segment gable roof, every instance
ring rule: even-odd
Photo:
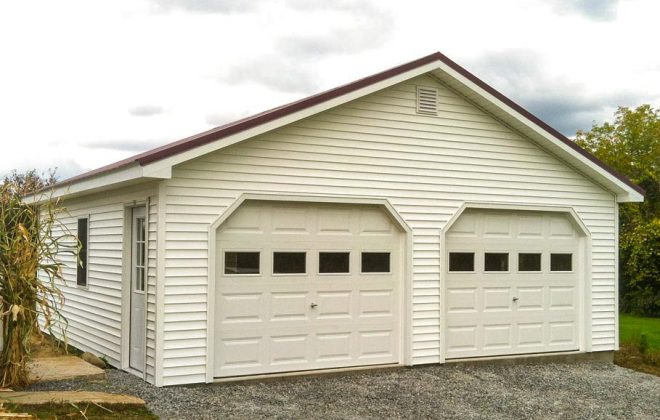
[[[430,72],[505,123],[525,134],[540,145],[574,166],[617,194],[618,202],[633,201],[642,201],[644,191],[623,175],[617,172],[531,113],[441,53],[437,52],[430,55],[332,89],[212,129],[162,146],[60,182],[53,187],[55,196],[65,196],[131,181],[140,178],[170,178],[173,165],[227,146],[321,111],[422,74]]]

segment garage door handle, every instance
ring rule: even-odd
[[[513,302],[517,302],[519,299],[517,297],[513,297]]]
[[[311,303],[310,307],[313,308],[317,307],[318,305],[315,303]]]

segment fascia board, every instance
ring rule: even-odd
[[[129,183],[135,181],[145,178],[164,179],[171,177],[171,172],[163,171],[156,173],[145,174],[143,168],[137,162],[130,166],[121,168],[109,173],[102,173],[97,176],[57,187],[51,190],[45,190],[39,193],[25,197],[24,201],[28,204],[38,204],[50,199],[70,197],[97,192],[121,184]]]

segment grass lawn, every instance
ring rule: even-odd
[[[660,376],[660,318],[647,318],[621,314],[620,317],[620,351],[615,353],[615,363],[621,366],[640,371]]]
[[[620,316],[620,343],[636,343],[639,341],[642,334],[646,335],[648,342],[649,350],[660,351],[660,318],[645,318],[628,315],[622,314]]]

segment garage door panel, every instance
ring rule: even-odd
[[[477,335],[478,329],[477,325],[458,325],[456,326],[448,326],[447,329],[448,353],[450,354],[454,352],[467,352],[472,351],[476,352],[478,349]]]
[[[512,330],[513,328],[511,324],[484,324],[482,332],[483,342],[483,348],[487,350],[494,349],[512,349]]]
[[[316,307],[316,319],[346,319],[351,318],[352,314],[353,300],[353,290],[337,290],[335,291],[319,291],[316,296],[315,303],[318,302],[318,307]]]
[[[318,228],[318,235],[337,235],[348,236],[352,235],[351,217],[352,209],[344,209],[340,210],[331,208],[319,208],[317,220]]]
[[[293,291],[295,292],[274,292],[270,294],[270,320],[276,322],[299,321],[305,321],[309,319],[309,293]]]
[[[543,228],[544,222],[542,216],[534,215],[522,215],[517,217],[517,238],[534,238],[538,239],[543,237]]]
[[[545,299],[545,288],[542,286],[533,286],[531,287],[517,287],[517,291],[516,296],[518,297],[517,306],[518,311],[544,311],[546,306]]]
[[[474,271],[468,272],[447,272],[445,293],[446,341],[445,345],[447,358],[458,358],[569,350],[578,349],[578,276],[580,240],[572,222],[561,214],[537,212],[476,210],[472,209],[465,211],[446,234],[446,257],[452,252],[474,253]],[[485,272],[484,258],[487,252],[508,253],[509,270],[500,272]],[[552,253],[567,253],[572,255],[572,272],[550,271]],[[541,253],[541,267],[529,262],[519,266],[519,253]]]
[[[575,338],[575,333],[574,335],[575,327],[574,322],[563,322],[560,321],[556,322],[550,322],[550,339],[549,341],[550,345],[559,345],[572,344]]]
[[[466,287],[464,288],[454,288],[447,290],[447,299],[446,304],[448,313],[456,313],[477,312],[477,287]]]
[[[508,215],[488,214],[483,219],[483,223],[484,223],[482,232],[483,238],[508,238],[512,236],[511,227],[511,219]]]
[[[575,287],[569,286],[550,286],[549,291],[550,300],[549,305],[550,309],[574,309],[576,302],[576,294]]]
[[[482,310],[487,313],[491,312],[512,311],[512,287],[483,287],[482,291],[483,301]]]
[[[241,294],[223,294],[218,304],[226,310],[220,311],[219,316],[221,323],[227,323],[262,322],[261,310],[263,301],[263,293],[243,293]]]
[[[330,333],[317,333],[318,346],[316,346],[317,352],[316,360],[323,362],[342,362],[351,360],[351,347],[355,345],[352,343],[354,334],[350,332],[334,332]]]
[[[358,332],[359,349],[358,358],[362,360],[379,358],[390,359],[396,353],[396,337],[391,329],[381,330],[376,329],[372,330],[369,329]]]
[[[304,363],[308,363],[312,356],[308,350],[311,346],[311,337],[307,334],[297,334],[293,335],[279,335],[269,337],[269,343],[270,365],[287,365]]]
[[[528,322],[526,323],[517,323],[517,334],[518,340],[517,345],[520,347],[537,347],[541,348],[545,345],[544,332],[544,322]]]
[[[400,316],[402,236],[398,229],[382,210],[373,206],[253,203],[248,202],[245,208],[258,207],[259,211],[253,211],[233,222],[233,214],[228,220],[231,230],[222,225],[218,230],[216,265],[216,295],[215,376],[222,377],[400,362]],[[225,275],[222,264],[225,251],[260,251],[259,275]],[[273,252],[305,252],[306,273],[277,274],[273,272]],[[349,253],[349,273],[319,273],[319,254],[324,251]],[[366,251],[390,253],[390,273],[361,273],[361,253]],[[344,270],[344,265],[325,265],[325,270]],[[245,231],[255,233],[249,240],[239,234]],[[243,207],[234,214],[241,215]]]
[[[223,368],[239,369],[249,367],[257,367],[262,365],[261,359],[263,352],[263,338],[258,336],[253,337],[245,336],[238,338],[225,338],[219,341],[219,346],[223,353],[224,357],[220,362]]]
[[[359,291],[359,306],[358,317],[362,318],[381,317],[391,317],[396,306],[396,302],[394,290],[390,289],[384,289],[380,290],[363,290]]]

